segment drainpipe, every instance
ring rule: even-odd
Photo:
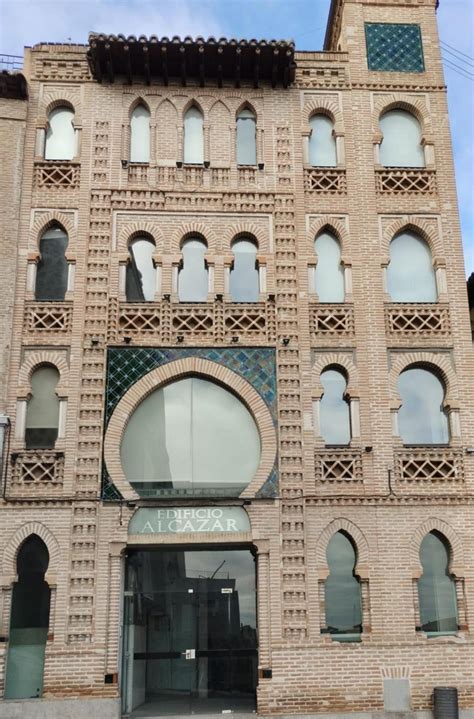
[[[6,473],[3,469],[7,466],[4,461],[7,451],[7,446],[9,438],[10,420],[8,416],[0,415],[0,470],[1,492],[3,498],[5,494],[5,483],[6,479],[5,477]]]

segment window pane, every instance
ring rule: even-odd
[[[344,271],[341,265],[341,255],[339,243],[335,237],[327,232],[323,232],[316,239],[314,245],[315,252],[318,260],[315,272],[315,291],[317,292],[319,301],[335,303],[344,302],[345,298],[345,294]]]
[[[127,266],[126,283],[126,295],[128,301],[153,301],[155,297],[156,285],[156,270],[153,261],[153,255],[155,248],[154,243],[147,239],[137,238],[130,244],[130,261]]]
[[[68,263],[65,256],[65,252],[68,244],[68,236],[59,226],[48,230],[44,233],[40,241],[40,260],[37,265],[35,289],[35,299],[41,301],[53,300],[58,301],[63,301],[67,290],[68,278]]]
[[[257,302],[259,299],[259,275],[256,258],[257,249],[254,243],[248,240],[239,240],[233,244],[234,263],[230,275],[230,293],[233,301],[238,302]]]
[[[49,114],[48,121],[48,128],[46,136],[45,151],[45,159],[50,160],[71,160],[75,154],[75,133],[73,125],[74,116],[74,112],[68,108],[60,107],[54,110]]]
[[[206,243],[199,239],[191,239],[185,241],[182,248],[183,260],[183,266],[179,273],[178,292],[180,301],[185,302],[203,302],[207,300],[208,290],[208,273],[205,263],[205,255],[207,248]]]
[[[250,110],[246,109],[239,113],[237,120],[237,164],[242,165],[254,165],[257,163],[256,150],[256,120],[255,116]]]
[[[320,402],[320,429],[326,445],[342,445],[349,444],[351,438],[350,417],[349,404],[343,399],[347,384],[345,377],[339,372],[335,370],[325,370],[321,375],[320,379],[324,392]]]
[[[184,124],[184,162],[190,164],[202,164],[204,151],[203,142],[203,119],[202,114],[197,107],[192,107],[185,113]]]
[[[31,399],[29,399],[27,407],[25,439],[27,448],[53,448],[57,437],[59,417],[59,400],[56,394],[55,390],[59,380],[59,373],[55,367],[45,366],[35,370],[31,378]]]
[[[423,539],[420,549],[420,558],[423,569],[423,573],[418,583],[421,625],[424,632],[456,632],[458,628],[458,619],[456,595],[454,583],[448,573],[449,561],[449,553],[444,541],[432,531]]]
[[[390,262],[387,273],[388,289],[392,302],[437,302],[437,291],[435,275],[433,268],[430,248],[424,240],[413,233],[405,232],[394,238],[390,245]]]
[[[328,631],[335,634],[359,634],[362,630],[362,615],[360,586],[354,574],[356,559],[355,551],[351,542],[342,532],[337,532],[331,539],[327,548],[327,559],[330,573],[325,583],[325,602],[326,624]]]
[[[142,105],[138,105],[132,113],[130,127],[131,134],[130,149],[130,161],[140,163],[148,163],[150,159],[150,114],[147,108]]]
[[[380,148],[380,164],[387,167],[425,167],[424,151],[421,144],[422,134],[419,122],[411,113],[401,110],[393,110],[384,114],[380,120],[380,127],[383,135],[383,139]]]
[[[398,414],[399,431],[404,444],[445,444],[449,442],[448,420],[442,409],[442,405],[444,397],[444,388],[440,381],[432,372],[419,368],[414,368],[404,371],[398,378],[398,388],[402,404]]]
[[[333,124],[329,117],[322,115],[315,115],[310,120],[311,134],[309,140],[309,161],[311,166],[337,166],[336,147],[336,142],[333,136]]]

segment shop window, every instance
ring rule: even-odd
[[[56,394],[55,390],[59,380],[59,373],[57,369],[49,364],[34,370],[31,379],[31,395],[27,405],[25,432],[25,443],[27,449],[54,448],[58,434],[59,418],[59,400]]]
[[[191,238],[184,241],[182,248],[182,253],[183,257],[178,279],[178,294],[180,302],[203,302],[207,300],[208,292],[208,270],[206,264],[205,255],[207,251],[207,246],[204,240],[197,238]]]
[[[411,367],[401,373],[398,379],[398,389],[401,401],[401,406],[398,413],[399,434],[405,445],[449,444],[449,433],[448,420],[443,408],[443,404],[445,391],[442,383],[434,373],[420,367]]]
[[[419,236],[411,232],[403,232],[395,237],[390,244],[390,261],[387,272],[387,278],[388,292],[393,302],[437,302],[437,291],[436,280],[433,265],[431,251],[427,243]]]
[[[317,264],[314,273],[314,288],[318,296],[319,302],[334,303],[345,302],[345,293],[344,270],[342,266],[340,244],[334,235],[329,232],[325,231],[318,235],[314,243],[314,250],[317,257]]]
[[[140,104],[132,111],[130,125],[130,162],[135,163],[149,163],[150,159],[150,112],[144,105]]]
[[[323,167],[324,166],[333,167],[337,165],[336,142],[333,132],[333,123],[331,119],[325,115],[318,114],[311,117],[309,123],[311,131],[309,142],[309,163],[313,166]]]
[[[425,167],[424,149],[421,143],[422,139],[422,132],[420,124],[416,117],[409,112],[399,109],[387,111],[380,119],[380,127],[383,137],[380,147],[380,164],[387,167]]]
[[[256,115],[249,109],[244,109],[237,116],[236,148],[237,162],[238,165],[254,165],[257,163],[256,142]]]
[[[320,403],[320,431],[326,445],[346,445],[350,443],[351,438],[350,409],[345,397],[347,382],[345,377],[340,371],[333,369],[325,369],[320,376],[320,380],[323,387],[323,393]]]
[[[189,108],[184,117],[184,163],[189,164],[202,164],[204,159],[203,123],[203,116],[201,112],[195,105]]]
[[[329,570],[329,574],[325,583],[325,601],[326,631],[341,641],[357,641],[362,631],[362,605],[360,584],[355,574],[355,568],[357,557],[355,548],[350,538],[343,531],[337,531],[329,541],[326,554]]]
[[[4,699],[26,699],[42,697],[45,650],[48,632],[50,608],[50,589],[44,577],[49,563],[49,555],[45,543],[36,535],[30,535],[22,545],[18,553],[17,564],[18,581],[13,586],[5,684]]]
[[[39,244],[40,258],[36,268],[35,299],[39,301],[64,301],[68,283],[68,264],[65,254],[68,244],[68,236],[62,228],[56,226],[44,231]]]
[[[58,107],[51,111],[48,117],[48,123],[46,135],[45,150],[45,160],[72,160],[75,155],[75,141],[74,114],[73,110],[67,107]]]
[[[133,302],[146,301],[153,301],[155,297],[156,285],[156,269],[154,264],[153,255],[155,248],[154,243],[149,239],[142,237],[138,237],[130,243],[129,249],[130,259],[127,265],[126,272],[126,295],[127,301]]]
[[[126,478],[142,496],[178,495],[238,496],[252,480],[260,461],[260,439],[256,423],[247,408],[234,394],[215,383],[198,377],[189,377],[169,384],[154,391],[139,405],[128,421],[121,445],[121,461]]]
[[[234,257],[233,264],[230,274],[230,291],[231,297],[234,302],[257,302],[259,299],[259,275],[257,259],[257,247],[253,241],[246,239],[240,239],[233,243],[232,249]]]
[[[434,530],[425,536],[420,546],[420,560],[424,571],[418,582],[418,589],[421,625],[420,629],[429,635],[450,634],[456,633],[458,629],[458,614],[455,583],[449,572],[449,564],[450,556],[449,547],[444,537]]]

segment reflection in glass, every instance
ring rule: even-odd
[[[341,372],[331,369],[327,369],[321,373],[320,379],[324,392],[320,402],[320,427],[321,435],[324,439],[326,445],[345,445],[350,443],[351,436],[350,417],[350,413],[349,406],[344,397],[347,385],[347,381]]]
[[[225,496],[238,496],[253,478],[260,461],[260,438],[254,419],[243,403],[227,390],[213,382],[196,377],[175,381],[154,391],[138,406],[126,426],[121,445],[121,459],[126,478],[143,496],[189,494]]]
[[[422,238],[412,232],[404,232],[393,239],[390,245],[390,263],[387,271],[388,291],[393,302],[437,302],[437,289],[430,248]]]
[[[380,120],[380,128],[383,135],[383,139],[380,148],[380,164],[386,167],[425,167],[424,151],[421,143],[422,135],[420,124],[415,116],[405,110],[395,109],[384,114]]]
[[[256,150],[256,118],[254,113],[249,109],[244,109],[237,116],[236,146],[237,162],[238,165],[254,165],[257,163]]]
[[[429,633],[455,633],[458,629],[458,617],[455,584],[449,574],[449,551],[444,538],[436,532],[431,532],[423,538],[420,549],[420,558],[423,569],[423,573],[419,580],[418,584],[421,626],[422,630]]]
[[[191,164],[202,164],[204,151],[203,136],[203,115],[197,107],[193,106],[186,112],[184,119],[184,163]]]
[[[319,114],[312,117],[309,122],[311,132],[309,140],[309,161],[310,165],[319,167],[328,166],[333,167],[337,165],[336,145],[336,141],[333,135],[333,123],[329,117]]]
[[[443,410],[444,388],[442,384],[435,374],[422,368],[415,367],[406,370],[398,377],[398,389],[402,405],[398,413],[399,432],[404,444],[447,444],[449,440],[449,431],[448,420]]]
[[[31,378],[31,395],[27,405],[25,432],[25,443],[27,449],[38,448],[53,448],[58,435],[59,413],[59,400],[55,391],[59,378],[59,372],[54,366],[46,365],[35,370]]]
[[[207,249],[206,243],[200,239],[187,239],[182,246],[183,264],[179,272],[178,283],[178,293],[180,302],[206,302],[208,294],[208,271],[206,266],[205,257]]]
[[[257,302],[259,299],[259,273],[257,265],[257,249],[255,243],[249,240],[242,239],[235,242],[232,247],[234,258],[233,266],[230,273],[230,292],[232,300],[236,302]]]
[[[319,302],[336,303],[344,302],[345,296],[344,270],[341,264],[341,254],[339,242],[330,232],[322,232],[317,237],[314,244],[314,248],[317,259],[317,263],[314,276],[315,290],[318,296]]]
[[[68,264],[65,254],[68,243],[68,237],[62,228],[56,226],[51,228],[44,232],[41,238],[39,247],[40,257],[36,270],[35,295],[35,299],[39,301],[64,301],[68,283]]]
[[[150,112],[144,105],[140,104],[132,111],[130,123],[130,162],[135,163],[148,163],[150,159]]]
[[[126,293],[127,301],[153,301],[155,297],[156,285],[156,270],[154,265],[153,256],[155,249],[154,243],[150,240],[139,237],[132,241],[129,248],[130,260],[126,269]]]
[[[325,606],[327,631],[332,634],[339,635],[350,635],[345,637],[349,640],[351,635],[360,635],[362,629],[362,610],[360,585],[354,573],[356,562],[356,551],[350,539],[343,532],[339,531],[334,534],[327,547],[327,560],[330,573],[325,583]]]
[[[48,119],[48,127],[46,135],[45,148],[45,160],[71,160],[75,155],[75,146],[74,113],[72,110],[66,107],[59,107],[50,112]]]

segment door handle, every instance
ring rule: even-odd
[[[187,649],[183,652],[180,654],[187,660],[196,659],[196,651],[193,647],[193,649]]]

